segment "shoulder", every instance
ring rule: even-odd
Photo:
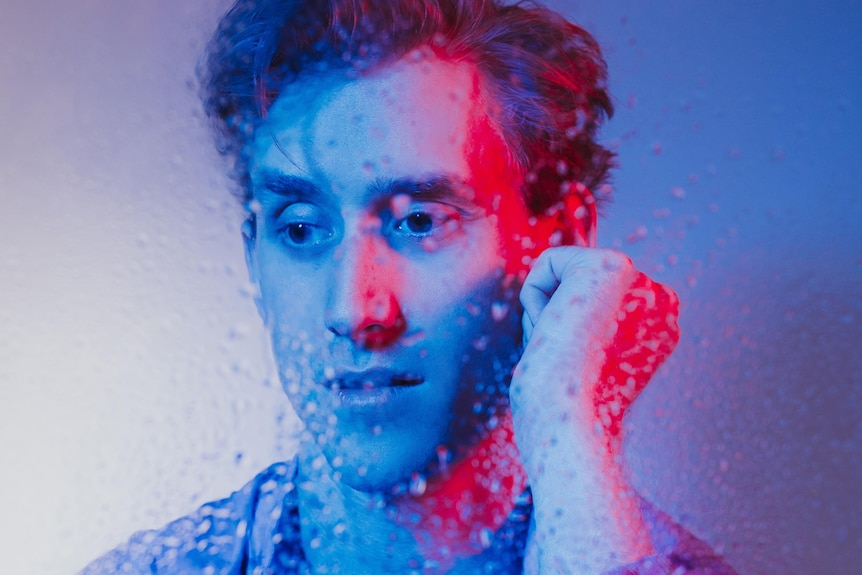
[[[250,560],[249,553],[266,554],[266,542],[271,541],[276,530],[285,500],[293,491],[295,462],[273,464],[227,498],[204,504],[192,514],[179,518],[160,529],[140,532],[132,536],[128,542],[93,562],[82,571],[80,575],[127,574],[152,574],[167,575],[192,572],[231,574],[241,573]]]

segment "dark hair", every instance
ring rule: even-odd
[[[606,67],[597,43],[587,32],[546,8],[531,4],[505,5],[495,0],[238,0],[222,19],[204,55],[199,71],[205,112],[214,120],[219,150],[233,160],[234,173],[242,200],[251,199],[246,148],[257,126],[265,119],[267,107],[303,72],[338,68],[354,73],[398,59],[418,48],[426,47],[454,59],[474,62],[500,109],[493,113],[514,161],[525,175],[524,200],[533,214],[560,207],[564,196],[580,193],[582,201],[594,201],[590,193],[606,181],[614,154],[596,142],[598,126],[614,112],[606,88]]]

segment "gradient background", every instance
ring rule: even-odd
[[[291,456],[296,420],[283,399],[245,281],[236,209],[229,196],[197,105],[192,69],[225,1],[176,2],[167,0],[5,0],[0,8],[0,552],[6,573],[70,573],[140,528],[154,527],[239,487],[269,462]],[[614,196],[600,225],[600,243],[629,252],[644,270],[677,288],[683,301],[683,344],[631,413],[629,457],[638,487],[725,555],[740,573],[851,573],[862,565],[862,242],[861,162],[862,145],[862,3],[858,0],[797,1],[607,0],[597,2],[558,0],[550,4],[592,31],[605,46],[618,112],[604,136],[621,154]]]

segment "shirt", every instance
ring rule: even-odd
[[[192,514],[173,521],[161,529],[136,533],[128,542],[91,563],[80,575],[128,574],[133,575],[301,575],[309,571],[301,544],[298,500],[295,481],[297,466],[295,461],[273,464],[240,489],[225,499],[205,504]],[[611,571],[605,575],[735,575],[734,571],[707,545],[676,524],[666,515],[644,501],[644,512],[652,525],[654,542],[659,553]],[[505,523],[492,538],[485,552],[458,565],[479,573],[501,573],[514,564],[518,572],[523,571],[523,551],[532,511],[530,494],[528,489],[521,497]]]

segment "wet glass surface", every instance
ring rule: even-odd
[[[292,456],[297,421],[283,396],[246,279],[239,230],[241,218],[206,130],[193,84],[195,60],[225,3],[93,2],[75,6],[39,1],[6,3],[0,22],[0,201],[0,427],[2,548],[16,550],[8,571],[69,573],[140,528],[159,526],[237,488],[271,462]],[[668,512],[723,553],[741,573],[846,572],[859,548],[860,450],[860,249],[860,66],[855,47],[862,11],[852,2],[774,8],[765,3],[616,2],[550,4],[591,31],[605,48],[617,112],[603,136],[620,154],[613,195],[599,224],[599,245],[625,251],[649,275],[676,288],[682,301],[680,346],[638,402],[628,421],[631,439],[627,454],[638,486]]]

